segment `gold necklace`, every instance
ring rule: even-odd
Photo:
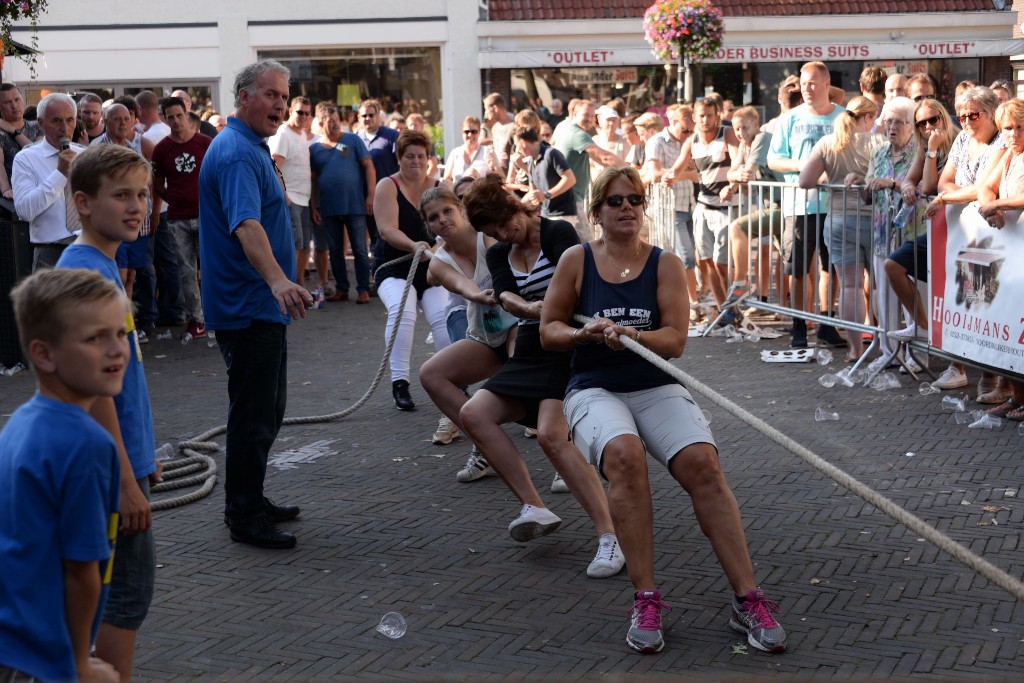
[[[631,267],[642,249],[643,243],[640,242],[636,251],[633,256],[627,264],[627,267],[623,268],[618,265],[612,258],[608,249],[607,242],[605,242],[605,254],[608,259],[616,268],[620,269],[620,278],[626,278],[631,272]]]

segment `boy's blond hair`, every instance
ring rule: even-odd
[[[59,344],[67,331],[64,322],[70,309],[81,305],[116,299],[124,300],[127,312],[127,301],[124,294],[117,284],[96,271],[81,269],[59,269],[40,270],[21,281],[11,292],[16,321],[19,332],[19,340],[24,358],[30,365],[29,345],[34,340],[41,340],[51,344]]]
[[[71,166],[69,180],[73,192],[82,192],[91,197],[97,197],[104,178],[119,178],[136,169],[143,170],[149,175],[151,171],[150,163],[142,156],[130,149],[119,145],[91,145],[75,156]]]

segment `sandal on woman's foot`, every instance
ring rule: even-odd
[[[1005,418],[1012,421],[1024,422],[1024,405],[1018,404],[1018,407],[1005,414]]]
[[[1021,411],[1024,406],[1010,397],[1001,404],[986,411],[988,415],[995,417],[1014,419],[1007,416],[1012,413]],[[1023,417],[1017,419],[1024,419]]]

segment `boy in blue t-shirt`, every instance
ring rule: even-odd
[[[96,399],[119,394],[129,357],[127,324],[128,301],[118,286],[96,273],[84,270],[42,270],[26,279],[11,292],[23,354],[37,374],[37,393],[13,413],[0,435],[0,567],[0,680],[119,681],[118,673],[108,662],[88,656],[107,592],[119,504],[119,463],[117,449],[111,437],[88,413]]]
[[[143,369],[141,350],[133,317],[130,312],[126,315],[130,352],[121,393],[112,398],[102,397],[94,403],[90,412],[94,419],[109,432],[117,446],[121,465],[120,496],[120,525],[110,591],[96,641],[96,655],[111,663],[126,681],[131,677],[137,633],[148,611],[155,582],[155,545],[151,528],[152,514],[149,499],[149,477],[156,472],[154,432],[148,389]],[[146,216],[151,174],[149,162],[131,149],[114,145],[91,146],[76,156],[71,166],[70,183],[82,225],[82,234],[61,254],[57,268],[83,268],[96,271],[123,287],[114,257],[121,243],[135,241]]]

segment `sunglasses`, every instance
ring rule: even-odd
[[[295,112],[295,115],[301,117],[307,117],[311,116],[311,112],[299,110]]]
[[[982,114],[982,112],[969,112],[971,113],[961,114],[957,116],[957,117],[961,124],[966,123],[968,120],[973,122],[977,120]]]
[[[476,129],[465,129],[467,130],[463,130],[463,134],[468,135],[475,135],[479,133],[480,131]]]
[[[625,201],[628,201],[631,206],[636,207],[643,205],[645,198],[643,195],[637,194],[630,194],[625,196],[621,195],[610,195],[606,197],[605,202],[608,206],[615,208],[621,207]]]
[[[365,113],[358,115],[362,118],[373,118],[377,116],[377,114],[375,113]]]
[[[916,121],[915,125],[919,129],[923,130],[927,126],[936,127],[942,119],[938,114],[934,116],[926,119]]]

